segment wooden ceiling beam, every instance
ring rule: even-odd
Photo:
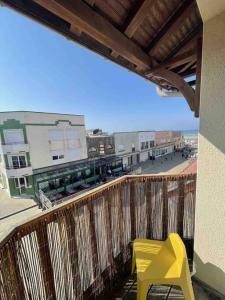
[[[179,66],[187,63],[191,61],[193,63],[194,60],[196,60],[196,52],[191,50],[181,54],[182,55],[177,56],[174,58],[169,59],[169,60],[162,63],[148,71],[144,74],[147,76],[153,73],[158,69],[165,68],[175,68]]]
[[[195,107],[194,106],[194,101],[195,93],[193,89],[182,77],[175,73],[171,71],[164,68],[163,68],[155,71],[152,75],[157,78],[166,80],[167,82],[171,83],[171,85],[176,87],[183,95],[187,101],[188,104],[191,110],[194,111]]]
[[[140,68],[142,67],[145,68],[151,68],[153,59],[147,55],[143,50],[118,30],[109,22],[90,8],[87,4],[80,0],[73,1],[67,0],[33,0],[37,3],[46,9],[80,29],[80,31],[84,32],[99,42],[117,53]]]
[[[191,61],[185,64],[186,65],[182,67],[179,71],[181,73],[189,69],[195,62],[196,61],[192,60]]]
[[[164,43],[180,26],[184,21],[196,5],[196,1],[194,0],[185,0],[183,4],[180,6],[178,8],[175,12],[169,19],[161,28],[154,38],[150,43],[146,49],[149,54],[151,55],[156,49],[158,47]]]
[[[182,53],[187,51],[191,48],[194,48],[197,42],[197,39],[202,36],[202,24],[198,26],[195,29],[183,39],[181,43],[176,46],[165,60],[167,60]]]
[[[200,93],[201,81],[201,77],[202,59],[202,38],[200,38],[198,39],[197,48],[197,57],[196,74],[196,80],[195,97],[194,101],[195,107],[195,117],[199,117],[200,98]]]
[[[149,8],[153,2],[153,0],[144,0],[144,1],[140,7],[137,11],[136,13],[130,21],[125,30],[124,33],[130,38],[133,36],[138,28],[144,20],[145,18],[150,12]]]
[[[152,75],[158,78],[161,78],[172,84],[174,86],[182,93],[188,104],[191,110],[194,111],[194,98],[195,94],[193,88],[181,77],[177,74],[169,70],[163,69],[159,70],[155,71],[156,72]]]
[[[186,72],[178,73],[179,77],[180,76],[183,78],[185,78],[196,75],[196,71],[192,69],[190,69],[188,70],[184,71]]]

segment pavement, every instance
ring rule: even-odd
[[[7,192],[3,189],[4,190],[0,190],[0,233],[4,231],[8,231],[8,230],[13,228],[16,224],[26,220],[28,218],[32,216],[41,212],[37,204],[32,198],[28,198],[10,197]]]
[[[162,157],[157,158],[154,162],[149,160],[138,165],[138,168],[140,168],[140,174],[178,174],[180,173],[190,165],[191,161],[184,158],[183,158],[181,153],[177,152],[176,153],[168,154]]]

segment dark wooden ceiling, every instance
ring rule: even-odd
[[[27,15],[61,33],[71,39],[98,53],[124,67],[155,83],[164,89],[170,90],[179,89],[187,100],[191,110],[198,114],[199,99],[196,98],[199,93],[200,78],[195,79],[197,84],[195,91],[187,82],[187,77],[200,74],[201,46],[202,22],[197,5],[195,0],[32,0],[3,0],[2,2],[14,9]]]

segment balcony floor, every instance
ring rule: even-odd
[[[151,286],[149,290],[147,299],[152,300],[178,299],[183,300],[184,298],[182,291],[179,287],[173,286],[172,288],[169,286]],[[117,290],[114,295],[115,296],[111,299],[120,300],[136,300],[136,290],[137,292],[136,280],[135,276],[130,276],[124,283],[124,284],[121,289]],[[214,293],[209,291],[207,288],[207,290],[199,283],[194,278],[193,280],[193,284],[195,296],[196,300],[218,300],[222,299],[218,296],[214,295]]]

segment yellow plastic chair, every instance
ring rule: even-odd
[[[146,300],[149,285],[156,284],[164,284],[180,286],[182,288],[185,300],[195,300],[191,279],[185,247],[179,235],[175,233],[170,233],[166,241],[159,241],[143,239],[136,239],[133,244],[132,273],[133,273],[136,266],[137,274],[137,300]]]

